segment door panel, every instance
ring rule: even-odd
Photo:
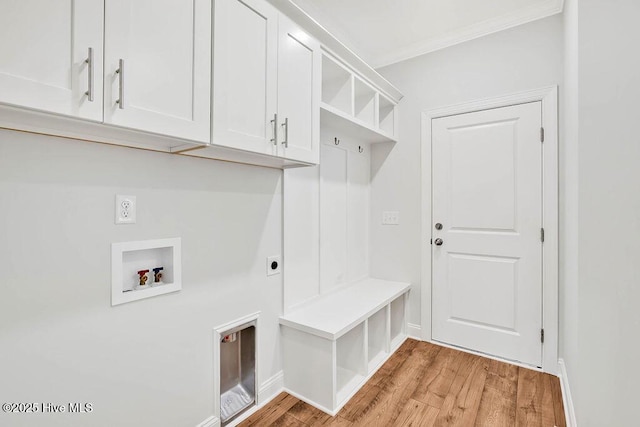
[[[209,143],[210,137],[211,4],[206,0],[170,0],[159,2],[152,0],[106,0],[105,57],[105,122],[126,127]],[[124,86],[124,108],[119,104],[121,82]],[[120,59],[124,59],[124,74],[117,73]]]
[[[0,27],[9,37],[3,37],[0,41],[0,102],[61,114],[102,121],[102,80],[103,0],[5,0],[0,15]],[[89,84],[89,68],[86,62],[89,47],[93,49],[93,90],[94,98],[91,103],[86,94]]]
[[[214,143],[257,152],[275,155],[277,151],[276,145],[271,141],[274,133],[274,125],[271,121],[277,111],[277,53],[278,11],[266,2],[253,0],[216,0],[215,5],[214,67],[213,110],[214,122],[213,127]]]
[[[432,245],[433,269],[433,336],[436,340],[537,366],[541,366],[542,260],[542,244],[540,238],[542,223],[542,149],[539,137],[541,125],[541,102],[525,104],[436,119],[432,121],[433,201],[433,221],[443,225],[442,230],[432,229],[433,239],[442,239],[442,246]]]
[[[278,108],[281,124],[287,119],[288,127],[280,139],[280,146],[283,157],[314,163],[318,163],[319,149],[319,108],[320,86],[320,47],[318,42],[310,37],[286,17],[281,15],[279,19],[278,74]]]

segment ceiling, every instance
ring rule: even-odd
[[[291,0],[366,61],[375,67],[381,67],[433,51],[561,12],[564,0]]]

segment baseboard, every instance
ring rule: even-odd
[[[283,371],[279,371],[261,385],[258,391],[258,397],[257,401],[258,406],[262,406],[270,401],[274,398],[281,392],[284,390],[284,376]]]
[[[220,427],[221,424],[219,419],[218,418],[214,416],[210,416],[195,427]]]
[[[256,406],[244,413],[236,419],[235,418],[227,427],[233,427],[249,417],[259,409],[275,398],[278,394],[284,390],[283,371],[280,371],[263,383],[258,390]],[[212,415],[208,418],[195,427],[221,427],[221,422],[217,417]]]
[[[408,337],[414,339],[418,340],[422,340],[422,337],[421,326],[417,324],[408,323],[407,326],[407,331]]]
[[[560,358],[558,361],[559,373],[561,388],[562,392],[563,404],[565,413],[566,425],[569,427],[576,427],[577,425],[575,411],[572,397],[570,389],[569,381],[565,364],[564,359]]]

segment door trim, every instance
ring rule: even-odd
[[[422,216],[421,247],[421,323],[422,341],[432,341],[432,321],[431,317],[432,291],[432,265],[430,240],[432,236],[432,212],[431,208],[432,196],[432,120],[448,116],[533,102],[542,101],[542,125],[545,130],[542,165],[543,169],[543,215],[542,219],[545,232],[545,240],[543,245],[542,304],[542,324],[545,331],[545,338],[542,348],[542,371],[557,375],[558,371],[558,225],[559,218],[558,209],[558,86],[544,88],[507,95],[495,98],[484,99],[422,112],[421,151]]]

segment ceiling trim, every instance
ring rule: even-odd
[[[563,12],[564,0],[547,0],[538,4],[468,26],[436,38],[412,44],[404,48],[398,49],[391,53],[378,56],[373,63],[374,68],[378,68],[406,60],[455,45],[540,19]]]

